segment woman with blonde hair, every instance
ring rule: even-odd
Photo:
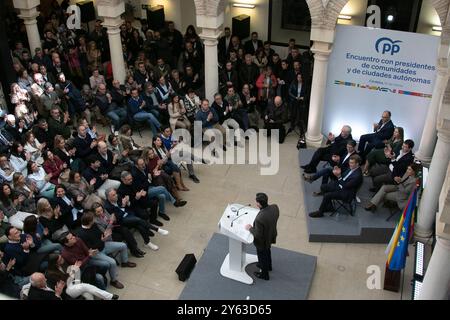
[[[48,229],[48,237],[54,241],[58,241],[62,240],[63,235],[67,233],[69,230],[61,217],[61,213],[59,205],[52,206],[47,198],[40,198],[36,205],[36,212],[39,218],[39,222],[43,225],[43,227]]]
[[[29,153],[30,153],[31,157],[31,160],[34,161],[40,165],[44,164],[44,160],[42,156],[44,150],[46,146],[46,143],[44,142],[41,144],[35,137],[32,131],[28,131],[25,135],[25,141],[24,150]]]
[[[171,102],[168,106],[168,110],[170,117],[169,121],[172,130],[173,132],[176,128],[180,128],[190,130],[191,126],[191,122],[188,119],[186,115],[186,109],[185,109],[183,100],[177,95],[174,95],[171,100]]]
[[[14,191],[19,195],[23,195],[24,199],[21,204],[22,206],[22,210],[26,212],[36,212],[36,204],[35,193],[37,193],[36,187],[32,184],[27,183],[25,176],[19,172],[15,172],[13,176],[13,181]]]
[[[86,57],[87,55],[88,68],[91,73],[97,68],[103,70],[102,62],[101,57],[101,52],[96,46],[96,45],[95,41],[90,41],[87,46],[87,50]]]

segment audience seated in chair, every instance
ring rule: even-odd
[[[384,111],[382,115],[382,119],[378,123],[374,123],[373,128],[374,133],[369,134],[361,135],[358,147],[358,152],[360,156],[364,159],[369,152],[374,148],[381,148],[385,145],[384,141],[389,139],[392,137],[394,129],[394,125],[391,119],[391,111]]]
[[[332,155],[331,162],[328,162],[325,167],[321,169],[316,173],[308,176],[304,172],[303,175],[304,179],[310,183],[322,177],[322,185],[328,183],[329,178],[336,178],[333,174],[333,167],[338,166],[344,173],[349,167],[349,162],[352,155],[356,154],[356,142],[353,140],[348,140],[345,152],[339,155]]]
[[[414,145],[414,141],[407,139],[403,144],[399,154],[395,155],[392,151],[390,154],[386,152],[386,157],[391,160],[385,165],[377,165],[373,167],[369,172],[369,174],[372,178],[373,183],[373,187],[369,190],[373,192],[377,192],[383,184],[393,184],[396,180],[400,180],[406,171],[407,167],[414,161],[414,155],[412,152]]]
[[[309,216],[313,218],[318,218],[323,217],[325,212],[334,211],[332,200],[341,200],[347,202],[351,201],[356,197],[356,193],[363,181],[362,171],[360,167],[361,158],[357,155],[350,156],[349,169],[344,172],[342,172],[340,168],[336,166],[334,167],[333,172],[337,179],[325,185],[321,185],[321,191],[314,195],[324,195],[320,206],[318,210],[310,213]]]
[[[396,127],[393,134],[392,138],[388,140],[383,141],[385,144],[383,148],[376,148],[372,149],[368,155],[367,155],[363,170],[364,175],[368,177],[370,168],[377,164],[389,164],[390,159],[386,157],[385,153],[390,154],[393,152],[397,156],[402,148],[404,136],[404,131],[402,127]]]
[[[348,140],[352,140],[351,130],[352,131],[351,127],[347,125],[342,127],[340,135],[336,137],[331,131],[328,135],[328,139],[325,147],[322,147],[316,150],[311,159],[309,163],[301,167],[305,173],[316,173],[318,164],[322,161],[332,162],[331,158],[333,154],[338,155],[342,154],[345,151]]]
[[[406,206],[409,198],[412,192],[417,184],[417,175],[420,167],[413,163],[408,165],[407,169],[405,173],[401,178],[397,177],[394,178],[395,182],[394,184],[387,184],[383,185],[377,193],[369,202],[366,206],[365,209],[369,211],[375,212],[376,210],[383,202],[388,200],[396,203],[399,209],[403,210]]]

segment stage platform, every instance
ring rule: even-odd
[[[266,281],[255,277],[252,272],[257,271],[256,264],[247,265],[247,271],[256,281],[250,286],[222,276],[219,270],[228,251],[228,238],[215,232],[201,258],[196,265],[178,300],[303,300],[307,299],[315,271],[317,257],[279,248],[272,247],[273,270],[270,274],[270,280]],[[246,252],[256,254],[254,245],[247,245]]]
[[[393,233],[399,214],[397,214],[388,221],[385,220],[390,216],[390,209],[379,207],[375,214],[364,210],[363,206],[370,200],[374,193],[369,191],[372,185],[370,177],[364,177],[364,182],[358,194],[361,203],[357,203],[355,215],[351,216],[343,210],[339,214],[332,217],[327,212],[323,218],[310,218],[308,214],[318,209],[322,200],[322,196],[316,197],[313,196],[313,191],[320,191],[321,178],[312,183],[307,182],[302,178],[306,218],[309,237],[310,242],[358,243],[388,243]],[[300,149],[299,153],[299,171],[301,176],[303,172],[300,166],[308,163],[316,149]],[[318,168],[322,167],[324,163],[319,164]]]

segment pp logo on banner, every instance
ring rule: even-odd
[[[378,39],[375,45],[375,48],[378,53],[386,54],[387,53],[393,55],[399,52],[401,47],[397,44],[402,42],[401,40],[393,41],[392,39],[385,37],[382,38]]]

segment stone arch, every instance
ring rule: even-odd
[[[226,0],[194,0],[195,5],[196,9],[196,14],[199,15],[214,16],[218,16],[222,13],[224,12],[226,3],[225,5]]]
[[[342,10],[345,5],[347,4],[348,0],[330,0],[327,4],[326,8],[324,10],[325,12],[323,16],[325,20],[323,21],[322,25],[327,29],[334,29],[336,25],[338,16]],[[435,8],[440,19],[442,27],[450,25],[450,21],[449,20],[448,15],[450,0],[425,0],[427,1],[431,1],[432,6]],[[314,0],[316,1],[311,0],[311,2],[322,2],[319,0]]]

